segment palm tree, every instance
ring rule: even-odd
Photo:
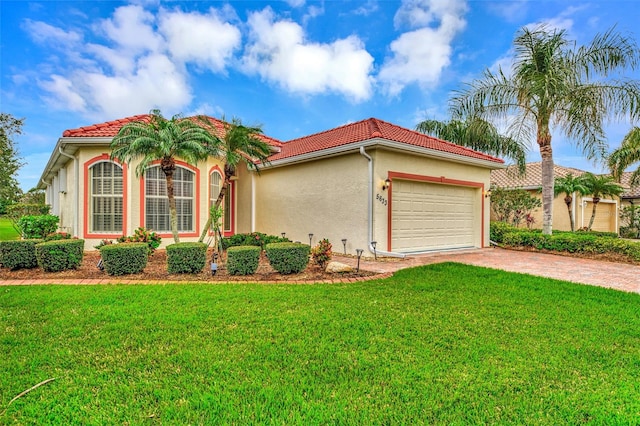
[[[258,163],[264,163],[268,162],[268,157],[271,153],[270,147],[260,136],[263,130],[258,126],[254,127],[244,126],[240,119],[234,117],[230,123],[223,120],[224,129],[221,139],[220,154],[224,161],[224,181],[213,208],[216,209],[220,206],[226,194],[231,178],[236,175],[236,171],[239,164],[245,163],[252,169],[258,170]],[[213,136],[219,132],[209,117],[203,116],[199,118],[204,128],[208,130]],[[199,243],[203,241],[212,223],[211,213],[199,239]]]
[[[626,168],[640,160],[640,127],[634,127],[623,139],[620,147],[611,153],[608,160],[610,170],[612,174],[616,179],[619,182],[622,175]],[[631,182],[632,187],[640,183],[640,167],[639,166],[632,175]]]
[[[139,159],[139,163],[135,170],[138,177],[143,176],[150,164],[155,161],[160,160],[160,168],[165,175],[169,205],[170,223],[174,240],[179,243],[176,203],[174,193],[173,175],[176,169],[176,158],[180,158],[190,164],[195,164],[199,161],[218,154],[220,141],[217,137],[188,119],[183,119],[178,114],[168,120],[162,116],[160,110],[155,109],[150,112],[147,121],[134,121],[123,126],[111,142],[111,159],[116,158],[126,163]]]
[[[472,149],[500,157],[506,157],[516,162],[521,173],[524,173],[526,166],[527,145],[521,142],[500,134],[495,126],[485,120],[478,118],[471,118],[463,121],[459,120],[441,121],[430,119],[425,120],[419,123],[416,127],[417,131]]]
[[[588,227],[589,232],[591,230],[595,218],[597,206],[601,199],[606,197],[613,198],[613,196],[618,196],[623,193],[623,188],[618,184],[612,176],[604,175],[599,175],[597,176],[588,172],[581,177],[584,185],[587,189],[587,193],[592,195],[592,200],[593,206],[592,213]]]
[[[603,158],[607,148],[603,127],[606,118],[622,119],[627,113],[634,119],[640,115],[640,82],[628,79],[616,80],[612,75],[628,68],[634,69],[638,66],[639,50],[634,40],[620,35],[610,30],[601,35],[597,35],[589,45],[578,47],[568,39],[565,30],[549,30],[545,25],[534,29],[524,28],[517,33],[513,43],[515,55],[511,73],[504,73],[501,68],[496,72],[485,70],[482,78],[471,83],[451,99],[451,110],[454,118],[467,117],[480,117],[487,120],[506,120],[509,124],[508,135],[516,140],[536,140],[541,155],[542,169],[543,234],[552,234],[554,170],[552,150],[552,130],[556,130],[575,142],[588,159]]]
[[[570,173],[563,177],[556,178],[554,184],[554,197],[564,193],[564,201],[567,207],[570,220],[571,232],[575,231],[575,224],[574,217],[572,213],[573,194],[577,193],[584,196],[588,191],[581,176],[575,177]]]

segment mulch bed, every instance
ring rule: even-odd
[[[365,271],[337,274],[328,274],[310,261],[306,269],[298,274],[282,275],[272,269],[263,253],[256,274],[248,276],[230,276],[222,263],[219,270],[214,277],[211,273],[208,262],[200,274],[169,274],[167,270],[167,259],[165,250],[158,250],[150,256],[147,266],[142,273],[125,275],[114,277],[99,269],[97,265],[100,259],[100,255],[98,251],[85,252],[81,266],[77,269],[58,272],[44,272],[41,268],[23,269],[12,271],[6,268],[0,268],[0,280],[16,280],[45,279],[54,281],[60,279],[97,279],[132,280],[172,282],[180,281],[199,282],[234,282],[238,281],[251,282],[272,281],[295,282],[306,281],[311,282],[366,277],[377,274]],[[211,259],[211,252],[207,258]]]

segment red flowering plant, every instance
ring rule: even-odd
[[[332,254],[332,245],[327,238],[321,240],[318,244],[311,249],[311,255],[313,260],[320,268],[324,269],[327,263],[331,260]]]

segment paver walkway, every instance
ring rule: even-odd
[[[360,269],[381,273],[381,276],[371,277],[375,279],[389,276],[396,271],[405,268],[449,261],[510,271],[604,287],[629,292],[640,293],[640,266],[587,259],[575,258],[543,253],[514,251],[497,248],[487,248],[414,255],[402,260],[396,259],[376,262],[372,259],[361,259]],[[94,284],[123,283],[134,284],[140,282],[117,278],[108,278],[99,280],[22,280],[0,281],[0,285],[76,284]],[[344,257],[334,253],[334,260],[351,265],[355,267],[357,260],[352,257]],[[338,279],[332,282],[353,282],[357,279]]]
[[[497,248],[488,248],[470,250],[445,252],[415,255],[403,260],[386,262],[361,261],[361,269],[379,272],[394,272],[403,268],[449,261],[516,272],[615,289],[630,292],[640,293],[640,266],[542,253],[517,251]],[[342,257],[338,260],[351,265],[355,265],[356,259]]]

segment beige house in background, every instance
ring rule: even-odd
[[[592,229],[597,231],[614,232],[619,232],[619,210],[622,205],[640,201],[640,189],[629,187],[631,173],[625,173],[620,184],[625,188],[625,192],[620,198],[616,197],[614,199],[602,198],[598,204],[594,224]],[[512,167],[493,171],[491,175],[491,185],[503,188],[524,189],[541,199],[540,187],[542,182],[541,167],[541,161],[526,164],[526,174],[520,177],[516,168]],[[571,209],[576,229],[587,227],[591,217],[593,206],[592,198],[588,196],[582,196],[574,193]],[[564,195],[559,195],[554,199],[553,212],[553,229],[567,231],[571,230],[567,206],[564,201]],[[583,170],[554,165],[555,177],[563,177],[569,174],[577,177],[587,172]],[[535,219],[533,228],[542,228],[542,208],[532,212]]]
[[[502,160],[377,119],[372,118],[283,143],[267,136],[263,139],[273,147],[269,164],[260,165],[260,174],[241,167],[236,179],[232,180],[224,210],[224,235],[258,231],[275,235],[283,234],[295,241],[316,243],[323,238],[328,238],[337,252],[342,250],[342,240],[347,239],[346,252],[354,254],[357,249],[397,255],[408,253],[489,246],[489,200],[486,196],[492,170],[505,168]],[[152,166],[141,179],[134,174],[136,164],[121,164],[109,158],[109,143],[125,123],[149,119],[141,115],[65,131],[58,141],[40,180],[39,188],[46,190],[46,200],[52,207],[52,213],[60,216],[61,228],[86,240],[86,249],[91,249],[103,239],[115,239],[122,235],[129,235],[140,226],[157,231],[163,238],[163,247],[173,242],[170,231],[164,177],[158,166]],[[219,159],[211,158],[197,165],[179,161],[175,181],[181,241],[196,241],[206,221],[209,207],[218,195],[224,168]]]

